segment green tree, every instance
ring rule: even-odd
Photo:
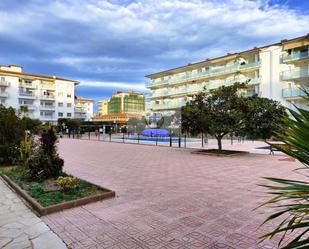
[[[268,189],[273,197],[261,206],[267,205],[275,209],[275,212],[266,219],[263,224],[281,218],[280,224],[273,230],[263,236],[261,239],[272,238],[276,235],[282,236],[278,246],[283,249],[302,249],[309,248],[309,182],[286,179],[274,178],[265,178],[271,181],[275,185],[261,185]],[[308,171],[309,167],[309,111],[301,108],[296,108],[296,111],[290,110],[291,118],[287,118],[284,132],[277,134],[276,138],[289,146],[275,146],[278,150],[283,152],[298,160],[305,166],[302,170]],[[292,238],[284,247],[282,245],[288,233],[290,238]],[[307,92],[306,102],[308,103],[309,99],[309,96]],[[303,175],[308,178],[308,172]]]
[[[24,130],[23,126],[20,121],[20,119],[16,116],[14,108],[6,108],[2,105],[0,105],[0,164],[12,164],[15,160],[19,158],[19,149],[20,143],[24,136]]]
[[[209,93],[203,92],[199,94],[182,108],[182,130],[193,134],[206,133],[216,138],[218,143],[218,149],[222,151],[222,139],[227,135],[240,135],[266,139],[270,137],[274,132],[278,131],[278,125],[280,125],[285,114],[284,109],[275,101],[255,96],[247,98],[240,95],[240,91],[245,90],[248,85],[237,83],[231,86],[224,86],[210,91]]]
[[[254,96],[247,98],[247,112],[246,116],[247,122],[246,128],[244,130],[244,135],[252,139],[263,139],[265,140],[270,138],[277,132],[284,130],[283,125],[282,127],[283,121],[288,115],[285,109],[279,102],[271,100],[272,99],[257,97],[259,96],[255,95]]]
[[[239,96],[238,91],[241,89],[245,88],[245,84],[239,84],[238,83],[227,87],[223,86],[217,89],[212,90],[208,93],[202,92],[197,97],[182,108],[182,130],[194,133],[206,133],[216,138],[218,143],[218,149],[222,151],[222,140],[225,135],[237,133],[243,131],[246,126],[246,113],[247,109],[246,100],[244,97]]]

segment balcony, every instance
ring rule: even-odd
[[[46,110],[55,111],[55,106],[53,105],[40,105],[40,110]]]
[[[2,98],[6,98],[10,95],[8,93],[4,92],[0,92],[0,97]]]
[[[0,86],[5,87],[6,87],[10,86],[10,82],[3,80],[0,81]]]
[[[187,87],[180,89],[168,89],[164,91],[156,92],[153,93],[151,97],[152,99],[159,98],[169,97],[174,96],[174,95],[179,97],[179,95],[189,95],[196,94],[200,92],[204,91],[204,85],[200,85],[196,86],[192,86],[188,85]],[[232,85],[237,82],[245,82],[250,79],[230,79],[232,80],[219,81],[209,82],[206,86],[206,90],[216,89],[217,88],[223,86],[228,86]],[[253,78],[249,81],[248,85],[255,85],[260,84],[261,80],[261,78]]]
[[[151,88],[155,88],[159,87],[163,85],[172,85],[190,81],[208,78],[215,77],[226,74],[232,74],[238,72],[244,72],[258,69],[260,66],[260,62],[252,62],[254,63],[250,63],[242,65],[236,65],[221,67],[215,67],[203,72],[192,73],[172,78],[168,80],[164,80],[156,82],[151,82],[147,84],[146,83],[146,87]]]
[[[37,88],[35,84],[34,83],[30,83],[20,82],[19,84],[19,88],[20,87],[31,89],[36,89]]]
[[[55,100],[55,95],[51,94],[45,95],[46,94],[41,94],[40,99],[51,100]]]
[[[169,103],[153,104],[150,105],[150,109],[155,110],[166,110],[179,109],[186,104],[186,101],[182,101],[176,102],[170,101]]]
[[[306,96],[305,92],[300,88],[294,87],[290,88],[287,88],[282,90],[282,96],[283,98],[292,99],[296,99],[301,98]],[[309,91],[309,87],[308,89],[304,89],[307,91]]]
[[[282,55],[282,62],[285,63],[295,62],[302,61],[308,59],[309,59],[309,51],[304,51],[306,52],[297,52],[295,53]]]
[[[20,106],[24,106],[27,107],[28,111],[33,111],[37,109],[37,106],[36,106],[32,104],[20,104]]]
[[[55,91],[55,85],[53,84],[41,84],[41,89]]]
[[[88,111],[81,109],[83,108],[77,108],[79,107],[76,108],[75,106],[74,111],[76,113],[86,114],[87,112]]]
[[[282,72],[281,77],[282,80],[285,81],[301,81],[309,78],[309,70],[307,69],[295,69],[297,70],[286,71]]]
[[[19,98],[24,98],[35,99],[36,97],[34,93],[30,92],[19,92]]]
[[[56,119],[54,115],[40,115],[40,120],[43,121],[55,121]]]
[[[79,114],[75,113],[74,116],[74,118],[79,119],[87,119],[87,115],[85,114]]]

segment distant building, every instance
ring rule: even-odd
[[[128,114],[144,114],[145,110],[145,98],[143,94],[138,93],[131,91],[127,91],[129,92],[117,92],[111,96],[111,97],[108,102],[108,114],[119,114],[123,113]]]
[[[15,65],[10,65],[6,66],[0,66],[0,103],[7,107],[13,107],[17,113],[20,112],[22,106],[26,106],[28,110],[24,115],[34,119],[39,119],[44,122],[56,122],[58,118],[74,118],[74,102],[75,86],[80,82],[73,80],[60,78],[55,76],[49,76],[27,73],[23,72],[23,67]]]
[[[130,118],[141,118],[145,113],[145,98],[143,94],[130,91],[127,92],[117,92],[113,94],[107,102],[107,114],[103,115],[98,115],[92,118],[93,121],[100,121],[105,122],[107,127],[112,128],[113,131],[120,131],[122,127],[126,126],[127,123]],[[99,113],[103,113],[100,111],[100,106],[104,106],[104,102],[99,101]],[[105,110],[102,107],[101,109]]]
[[[98,101],[98,111],[97,115],[107,115],[108,113],[108,101],[106,100],[102,100]]]
[[[85,121],[89,121],[92,119],[93,115],[93,104],[94,100],[81,97],[76,97],[75,99],[74,118],[77,119],[81,119]]]
[[[247,96],[255,94],[281,102],[285,106],[291,108],[295,105],[299,107],[308,108],[306,103],[303,98],[304,94],[298,87],[305,87],[309,91],[309,34],[304,36],[267,45],[236,53],[229,53],[224,56],[190,64],[145,76],[150,79],[146,86],[151,92],[149,97],[150,101],[148,107],[150,111],[159,112],[170,114],[178,110],[194,97],[198,93],[205,90],[208,91],[223,86],[228,86],[238,82],[245,82],[249,81],[247,90],[243,94]]]

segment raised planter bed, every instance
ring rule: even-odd
[[[98,189],[98,193],[81,198],[73,200],[63,202],[46,206],[41,205],[38,201],[31,197],[29,193],[23,189],[16,183],[6,175],[5,175],[1,173],[0,175],[16,192],[18,194],[28,203],[39,216],[41,216],[71,208],[102,200],[115,197],[115,192],[111,190],[92,184],[94,186]]]
[[[198,150],[190,152],[193,154],[198,154],[210,156],[223,157],[229,157],[242,155],[250,153],[246,151],[242,151],[224,150],[220,151],[216,149],[205,149],[201,150]]]

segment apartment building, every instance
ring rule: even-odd
[[[19,113],[22,106],[26,106],[28,110],[24,115],[34,119],[39,119],[44,122],[56,122],[58,118],[74,118],[74,102],[75,86],[80,82],[73,80],[65,79],[54,76],[47,76],[27,73],[23,72],[22,66],[12,65],[7,66],[0,66],[0,103],[6,106],[15,108],[17,113]]]
[[[81,119],[85,121],[91,121],[91,120],[93,116],[93,106],[94,100],[92,99],[88,99],[81,97],[75,97],[74,117],[76,119]]]
[[[108,101],[106,100],[101,100],[99,101],[98,102],[98,115],[107,115],[108,113]]]
[[[284,105],[292,109],[294,105],[307,108],[302,96],[305,94],[299,89],[302,87],[309,89],[309,34],[304,36],[260,47],[255,47],[246,51],[236,53],[232,53],[219,57],[191,64],[145,76],[151,80],[145,85],[150,91],[150,95],[149,110],[155,112],[161,112],[168,115],[173,113],[180,108],[195,95],[203,90],[207,91],[224,85],[227,86],[239,82],[245,82],[249,81],[247,90],[241,94],[248,96],[255,94],[279,101]]]

